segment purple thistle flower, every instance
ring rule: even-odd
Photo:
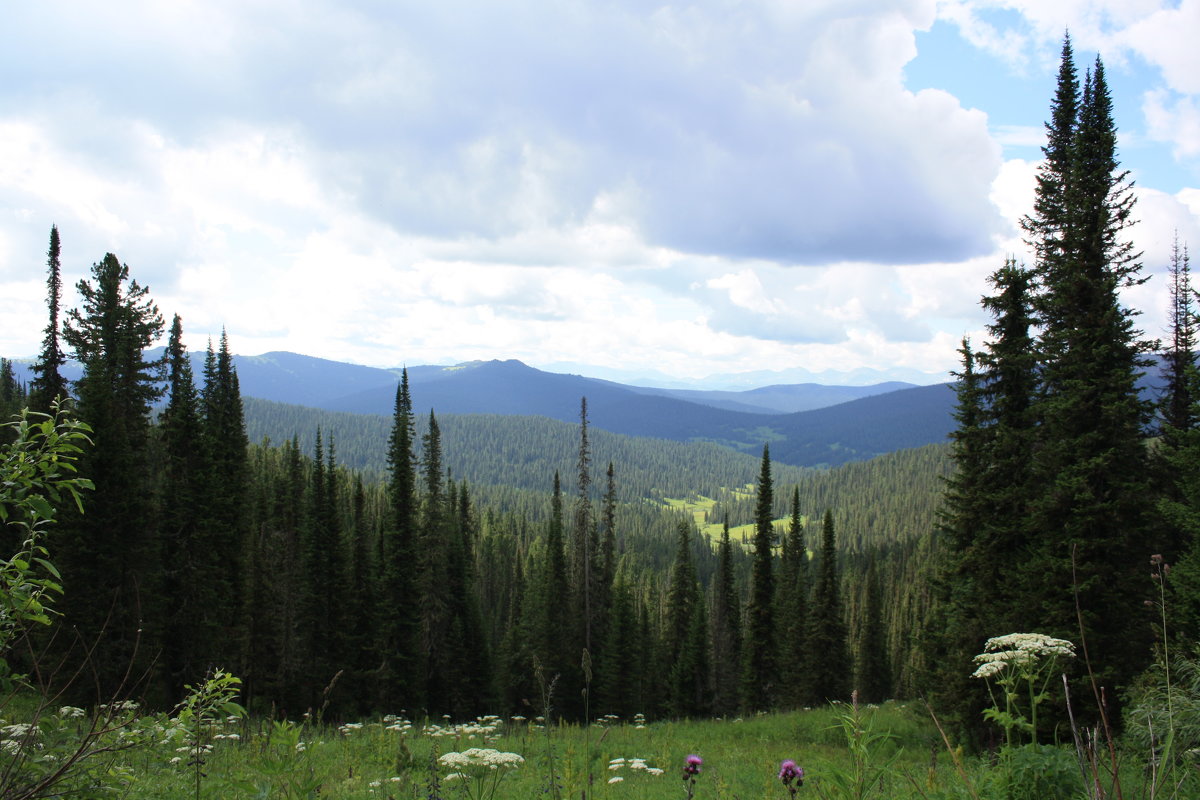
[[[788,759],[781,762],[780,769],[778,775],[784,786],[788,789],[790,794],[794,797],[798,788],[803,785],[804,772],[803,768],[799,767],[793,760]]]
[[[684,773],[685,779],[689,776],[693,776],[699,774],[702,760],[698,755],[694,754],[687,756],[684,768]]]

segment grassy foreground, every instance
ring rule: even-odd
[[[932,721],[917,704],[888,703],[878,708],[834,705],[827,708],[725,720],[645,722],[612,720],[587,726],[564,724],[547,728],[531,720],[485,717],[470,723],[417,725],[395,717],[337,727],[232,719],[208,731],[201,749],[161,735],[156,746],[132,749],[119,767],[127,777],[124,796],[131,798],[460,798],[731,798],[890,798],[1013,797],[1024,793],[988,790],[990,764],[979,758],[956,767]],[[518,754],[524,760],[514,766],[453,765],[451,753],[470,753],[472,747]],[[789,788],[779,779],[780,763],[789,758],[804,770],[803,786]],[[698,755],[703,762],[691,783],[683,778],[687,756]]]
[[[196,796],[196,766],[204,773],[198,784],[201,797],[455,798],[460,797],[527,798],[533,797],[686,798],[688,786],[682,779],[685,759],[694,753],[704,760],[692,786],[695,798],[788,798],[789,792],[777,777],[781,761],[791,759],[806,771],[800,794],[847,797],[833,782],[833,772],[849,773],[854,768],[839,715],[851,709],[846,705],[741,719],[644,723],[614,720],[586,726],[566,724],[546,728],[534,721],[488,717],[470,723],[417,726],[393,717],[341,726],[285,725],[256,721],[230,721],[211,737],[212,748],[197,765],[189,748],[167,746],[141,751],[131,765],[128,798]],[[934,725],[912,706],[890,703],[880,708],[863,707],[862,722],[878,736],[869,755],[876,766],[892,764],[866,797],[909,797],[914,782],[929,790],[956,779]],[[523,756],[518,766],[455,770],[438,757],[482,747]],[[467,777],[448,777],[456,770]]]
[[[433,800],[542,797],[557,800],[624,798],[832,799],[931,800],[1054,800],[1058,798],[1189,798],[1200,784],[1190,770],[1154,784],[1144,758],[1125,757],[1118,789],[1108,774],[1095,783],[1070,746],[1028,745],[988,756],[964,758],[959,751],[949,751],[934,722],[920,705],[889,702],[880,707],[836,704],[825,708],[736,719],[654,722],[607,720],[587,726],[567,724],[545,727],[534,720],[488,717],[454,725],[448,720],[417,725],[397,716],[343,725],[279,722],[235,716],[192,727],[185,716],[115,716],[113,747],[99,747],[77,767],[92,774],[72,789],[27,795],[14,791],[13,769],[35,771],[51,756],[55,734],[87,723],[80,709],[45,710],[36,726],[11,724],[0,729],[6,739],[0,748],[5,797],[242,798],[340,798]],[[781,781],[781,764],[790,761],[802,770],[802,783]],[[684,765],[699,760],[690,777]]]

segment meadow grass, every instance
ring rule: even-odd
[[[1044,753],[1020,748],[1007,774],[993,753],[967,757],[948,749],[928,712],[918,703],[888,702],[879,707],[838,704],[809,710],[727,719],[648,722],[612,720],[586,727],[578,724],[543,726],[533,721],[490,717],[456,725],[444,720],[416,725],[394,716],[337,726],[230,717],[216,723],[203,737],[212,748],[200,753],[178,734],[176,722],[160,715],[141,718],[135,747],[108,754],[116,795],[134,800],[154,798],[323,798],[417,800],[546,798],[550,800],[688,798],[683,766],[691,754],[703,759],[693,786],[694,797],[735,800],[810,797],[821,800],[951,800],[1053,800],[1057,798],[1118,797],[1111,790],[1089,794],[1071,765],[1075,753],[1064,746],[1051,748],[1059,766],[1067,760],[1066,779],[1049,791],[1035,773],[1048,764]],[[1147,791],[1146,760],[1130,755],[1122,767],[1123,797],[1194,797],[1194,778],[1173,791]],[[805,770],[803,784],[793,795],[779,779],[780,764],[789,759]],[[495,763],[521,761],[514,767],[486,768],[493,751],[499,752]],[[451,753],[462,754],[453,767],[445,757]]]
[[[589,738],[578,723],[545,727],[522,719],[456,725],[436,725],[423,734],[420,724],[407,727],[385,719],[346,726],[275,725],[259,719],[229,724],[223,733],[237,733],[237,738],[217,738],[202,767],[201,797],[443,798],[477,797],[478,786],[461,778],[446,780],[451,770],[438,764],[439,755],[485,747],[523,756],[524,764],[504,771],[494,788],[494,798],[677,798],[685,795],[682,766],[690,753],[704,759],[694,787],[696,798],[786,798],[790,795],[778,778],[779,763],[788,758],[805,769],[805,784],[799,791],[815,797],[841,797],[830,775],[850,769],[850,756],[838,716],[848,706],[733,719],[648,722],[618,721],[592,726]],[[885,781],[869,796],[895,798],[922,796],[911,788],[915,783],[935,795],[959,781],[948,758],[935,755],[942,746],[932,722],[913,706],[890,703],[861,712],[879,730],[890,734],[871,755],[882,762],[894,759]],[[165,745],[140,752],[130,766],[136,776],[127,793],[130,798],[193,797],[193,771],[172,747]]]

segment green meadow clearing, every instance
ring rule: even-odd
[[[417,724],[395,716],[343,725],[280,722],[234,717],[190,730],[178,717],[129,717],[125,729],[111,742],[126,742],[112,751],[102,747],[76,768],[77,778],[89,773],[96,782],[49,796],[149,798],[424,798],[730,798],[974,798],[1195,797],[1196,775],[1181,772],[1173,785],[1150,785],[1145,764],[1132,759],[1121,765],[1119,793],[1108,774],[1088,793],[1073,748],[1042,746],[1006,768],[989,755],[969,756],[948,748],[935,722],[922,704],[889,702],[877,707],[840,704],[794,712],[700,721],[602,720],[589,725],[544,725],[536,719],[485,717],[464,723],[442,720]],[[788,786],[779,779],[780,764],[787,759],[803,769],[803,784]],[[692,754],[702,759],[698,774],[689,783],[682,768]],[[56,715],[48,714],[40,722],[49,746]],[[493,769],[483,762],[494,753],[503,754]],[[25,763],[25,772],[37,772],[36,765]]]

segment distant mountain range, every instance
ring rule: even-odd
[[[811,383],[767,386],[743,391],[709,391],[645,387],[536,369],[516,360],[470,362],[452,366],[417,366],[407,368],[414,408],[423,417],[432,410],[439,416],[480,414],[541,417],[577,424],[581,398],[587,397],[589,422],[593,427],[618,434],[688,442],[710,442],[757,456],[768,442],[774,461],[800,466],[833,466],[896,451],[945,441],[953,428],[954,393],[949,383],[924,386],[893,382],[864,386],[831,386]],[[330,412],[391,417],[401,370],[368,367],[284,352],[272,352],[257,356],[234,356],[242,393],[246,397]],[[1152,366],[1140,383],[1145,397],[1156,397],[1160,370]],[[29,381],[28,362],[14,361],[18,379]],[[195,375],[202,376],[204,354],[192,353]],[[63,373],[70,381],[79,378],[79,366],[70,363]]]
[[[776,385],[744,391],[708,391],[652,388],[539,370],[515,360],[490,360],[446,366],[418,366],[407,368],[414,407],[422,416],[433,410],[437,415],[464,414],[538,415],[567,422],[578,422],[581,398],[587,398],[590,425],[619,434],[683,441],[711,441],[743,452],[758,453],[769,442],[774,460],[802,466],[833,465],[944,440],[952,427],[953,393],[946,384],[923,386],[892,382],[872,386]],[[379,415],[391,415],[401,370],[367,367],[285,352],[274,352],[256,356],[234,356],[243,396],[332,411]],[[195,374],[202,375],[203,354],[193,353]],[[70,380],[78,377],[78,368],[64,371]]]

